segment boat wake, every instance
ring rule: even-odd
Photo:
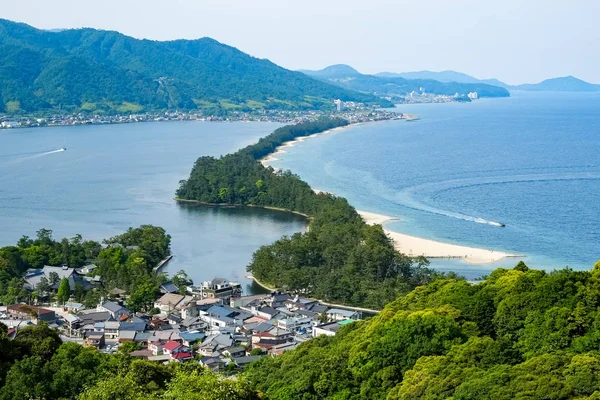
[[[0,155],[0,158],[15,158],[8,162],[3,164],[3,166],[6,166],[24,162],[53,154],[62,152],[66,151],[66,147],[62,147],[62,148],[40,152],[35,152],[12,154]]]
[[[600,174],[592,172],[582,172],[580,173],[560,173],[505,176],[451,180],[441,182],[429,183],[406,188],[399,192],[395,199],[397,203],[406,207],[462,220],[499,227],[505,227],[503,223],[439,208],[425,203],[422,199],[431,198],[434,194],[437,195],[445,191],[477,186],[504,184],[526,182],[566,181],[581,180],[596,180],[600,179]]]

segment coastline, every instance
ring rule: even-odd
[[[222,207],[229,208],[240,207],[238,208],[247,207],[260,208],[268,210],[277,211],[296,214],[306,218],[307,220],[311,219],[309,215],[296,211],[278,207],[270,206],[265,206],[250,204],[239,204],[211,203],[194,200],[184,199],[178,197],[173,198],[176,202],[183,203],[194,204],[202,206],[211,207]]]
[[[294,147],[297,143],[302,142],[310,138],[313,138],[322,135],[329,134],[334,132],[343,130],[353,126],[358,126],[364,123],[356,123],[344,126],[331,129],[319,133],[311,134],[313,135],[299,137],[293,140],[285,142],[279,146],[275,148],[275,151],[259,160],[260,163],[265,167],[270,167],[269,163],[274,161],[278,161],[277,155],[288,153],[284,150],[287,148]]]
[[[423,256],[427,258],[452,259],[460,259],[470,264],[487,264],[497,262],[509,257],[526,257],[523,255],[518,255],[500,251],[453,244],[409,235],[384,228],[385,233],[393,240],[395,249],[400,252],[412,257]],[[259,160],[263,166],[268,167],[270,162],[281,160],[276,156],[286,154],[286,149],[294,146],[298,143],[322,134],[327,134],[345,129],[358,124],[351,124],[346,126],[333,129],[308,136],[298,138],[294,140],[286,142],[276,148],[274,152],[266,156]],[[367,224],[379,224],[383,226],[387,222],[400,219],[395,217],[364,211],[356,210]],[[414,121],[419,117],[411,115],[410,119],[404,119],[407,121]],[[317,193],[322,192],[317,189],[312,189]]]
[[[452,258],[461,259],[470,264],[486,264],[496,262],[508,257],[521,257],[523,256],[499,251],[472,247],[441,242],[409,235],[389,230],[384,227],[385,223],[399,218],[363,211],[357,211],[366,223],[371,225],[378,224],[382,225],[386,234],[392,239],[397,250],[409,256],[423,256],[427,258]]]

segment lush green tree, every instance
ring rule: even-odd
[[[69,300],[70,296],[70,285],[68,279],[65,277],[63,277],[60,282],[60,284],[57,293],[57,299],[60,304],[64,304],[65,303]]]

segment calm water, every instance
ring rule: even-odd
[[[533,267],[550,269],[568,266],[579,269],[590,269],[600,254],[600,94],[524,94],[518,93],[508,99],[482,100],[468,104],[415,105],[398,107],[400,111],[418,114],[422,119],[414,122],[397,121],[363,125],[305,141],[290,149],[274,166],[294,171],[316,188],[344,196],[359,209],[400,217],[401,221],[388,224],[388,228],[401,232],[454,243],[507,251],[528,256],[523,260]],[[432,264],[441,269],[452,269],[471,277],[481,276],[499,266],[512,266],[518,261],[509,258],[494,265],[473,266],[460,261],[436,261]],[[484,223],[498,221],[507,225],[504,229]]]
[[[273,131],[279,125],[266,123],[234,123],[171,122],[117,125],[0,130],[0,246],[13,244],[24,234],[32,236],[42,227],[52,229],[56,238],[70,237],[77,233],[97,240],[121,233],[131,226],[153,224],[163,226],[172,236],[172,249],[175,257],[166,271],[172,273],[184,268],[196,282],[220,276],[245,282],[245,267],[256,249],[281,237],[304,229],[305,223],[301,217],[292,214],[257,209],[184,207],[177,205],[172,199],[179,180],[187,177],[194,162],[199,155],[219,155],[234,151]],[[65,152],[43,153],[61,148],[68,148]]]

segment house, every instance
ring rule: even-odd
[[[261,303],[266,297],[266,295],[262,294],[258,294],[260,295],[253,295],[237,297],[232,297],[230,300],[230,306],[236,308],[240,308],[245,306],[252,302],[256,302]]]
[[[201,311],[205,311],[207,310],[214,305],[223,305],[223,300],[218,298],[204,298],[206,299],[197,300],[196,302],[197,310]]]
[[[117,340],[119,336],[120,330],[120,322],[116,321],[109,320],[104,323],[104,331],[105,339],[108,340]]]
[[[163,345],[162,348],[163,354],[171,354],[176,353],[179,349],[184,348],[182,344],[172,340]]]
[[[287,294],[275,293],[266,299],[265,298],[265,303],[269,305],[270,307],[275,308],[285,306],[285,302],[293,299],[293,297]]]
[[[135,331],[120,331],[119,334],[119,341],[120,343],[127,342],[134,342],[135,337],[136,333]]]
[[[168,313],[176,309],[177,305],[183,300],[184,300],[185,296],[174,293],[168,293],[163,295],[163,296],[154,302],[154,307],[159,309],[163,312]]]
[[[224,334],[220,333],[207,336],[198,348],[198,352],[204,356],[218,356],[223,351],[228,348],[232,347],[234,343],[232,337],[228,334]]]
[[[56,315],[54,311],[38,307],[30,306],[26,304],[16,304],[7,306],[7,313],[9,317],[19,319],[34,319],[38,321],[43,321],[49,323],[56,321]]]
[[[261,358],[263,356],[242,356],[244,357],[239,357],[234,359],[234,362],[236,366],[242,369],[243,369],[249,364]]]
[[[327,311],[326,314],[329,321],[336,321],[349,320],[347,319],[353,320],[357,320],[361,319],[362,314],[358,311],[347,310],[341,309],[332,308]]]
[[[81,320],[76,315],[70,314],[65,314],[63,317],[69,330],[71,331],[79,329],[81,326]]]
[[[103,333],[99,332],[91,332],[89,333],[88,333],[84,341],[84,346],[90,346],[99,349],[103,347],[105,343],[105,338]]]
[[[246,355],[246,349],[240,346],[233,346],[235,347],[226,348],[223,352],[223,354],[229,357],[233,358],[242,357]]]
[[[201,286],[201,294],[202,298],[211,298],[228,299],[232,297],[235,297],[240,295],[242,291],[241,285],[238,283],[228,282],[223,278],[215,278],[212,280],[203,282]]]
[[[89,264],[80,268],[77,272],[82,275],[86,275],[90,273],[96,269],[97,268],[99,268],[94,264]]]
[[[67,311],[72,312],[78,312],[84,309],[84,305],[80,303],[72,302],[68,302],[64,304],[64,307]]]
[[[192,359],[193,357],[192,353],[187,351],[181,351],[170,355],[172,356],[171,357],[174,361],[181,362],[187,361]]]
[[[179,288],[169,281],[170,282],[166,282],[160,285],[159,289],[162,294],[177,293],[179,293]]]
[[[148,349],[152,352],[153,355],[159,355],[163,353],[163,344],[159,341],[153,341],[148,345]]]
[[[105,311],[100,312],[93,310],[85,310],[79,313],[79,317],[82,321],[82,325],[93,325],[99,322],[103,322],[107,320],[111,317],[110,313]]]
[[[269,354],[274,356],[283,354],[286,351],[293,350],[297,347],[299,343],[289,342],[287,343],[280,344],[272,347],[268,351]]]
[[[311,330],[313,324],[313,320],[308,317],[294,317],[278,320],[275,323],[279,328],[297,332],[300,331],[304,331]]]
[[[148,348],[150,338],[153,336],[152,332],[135,332],[134,342],[138,343],[142,348]]]
[[[193,345],[193,344],[197,342],[201,342],[205,337],[205,333],[193,332],[181,332],[180,335],[183,345],[189,347]]]
[[[103,301],[97,308],[97,312],[108,312],[112,318],[117,319],[124,315],[130,315],[131,311],[122,306],[117,303],[110,301]]]
[[[200,364],[201,365],[209,369],[214,372],[221,372],[224,368],[225,364],[223,360],[222,360],[217,357],[202,357],[199,362]]]
[[[145,331],[147,326],[145,321],[142,320],[140,321],[121,322],[120,327],[120,331],[126,331],[143,332]]]
[[[334,336],[341,327],[343,325],[341,325],[337,322],[329,322],[331,323],[321,324],[323,325],[314,326],[312,330],[313,332],[312,334],[314,338],[322,335],[333,336]]]

